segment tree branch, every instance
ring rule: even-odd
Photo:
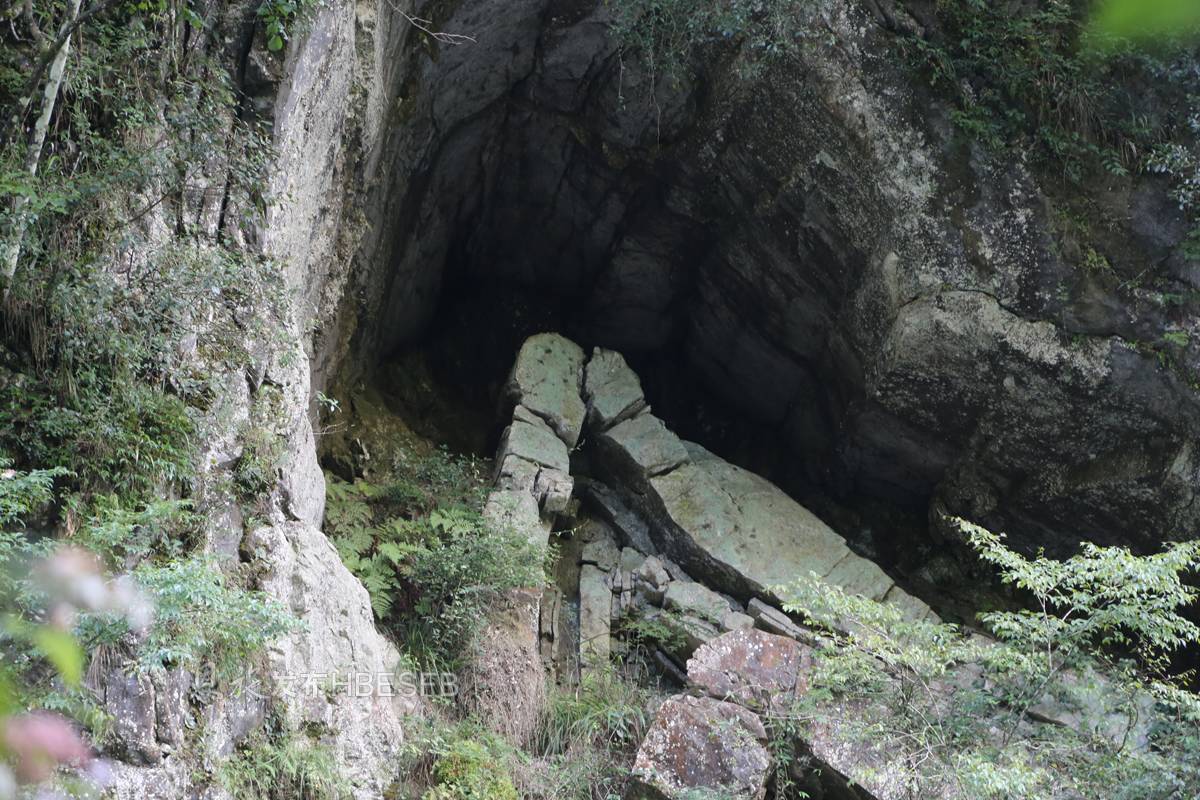
[[[477,39],[468,35],[450,33],[434,30],[432,21],[409,14],[400,8],[393,0],[389,0],[389,4],[395,11],[406,19],[412,26],[425,33],[435,40],[441,43],[455,46],[467,43],[475,43]]]
[[[37,46],[40,47],[45,44],[45,37],[38,24],[34,13],[32,0],[24,0],[23,7],[23,13],[30,31]]]
[[[68,24],[63,27],[56,38],[42,54],[32,70],[20,96],[27,98],[23,107],[15,113],[0,139],[0,150],[5,147],[21,127],[21,123],[32,104],[34,96],[45,72],[65,43],[82,25],[101,12],[117,4],[121,0],[101,0],[80,13]]]

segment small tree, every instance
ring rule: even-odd
[[[1182,647],[1200,641],[1200,628],[1179,613],[1198,595],[1182,578],[1200,562],[1200,542],[1173,544],[1160,554],[1139,557],[1124,549],[1083,545],[1079,554],[1064,561],[1024,556],[1004,546],[1001,536],[959,519],[957,523],[981,559],[998,567],[1000,581],[1030,594],[1030,608],[980,614],[980,620],[994,639],[946,623],[906,619],[901,609],[848,594],[813,577],[777,590],[789,611],[803,614],[825,632],[798,715],[809,724],[830,726],[829,703],[838,703],[837,734],[886,751],[888,762],[907,764],[906,781],[913,797],[1030,798],[1123,798],[1145,800],[1200,796],[1200,701],[1181,686],[1187,675],[1170,675],[1168,657]],[[860,706],[861,714],[845,715],[846,702]]]

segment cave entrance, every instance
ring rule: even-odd
[[[928,497],[915,498],[911,504],[891,502],[853,491],[838,492],[820,480],[821,469],[781,441],[778,431],[722,400],[690,366],[683,336],[669,337],[643,349],[620,349],[580,311],[588,302],[576,295],[542,291],[506,281],[481,281],[478,269],[450,268],[433,319],[418,339],[383,356],[369,381],[378,403],[423,439],[463,454],[491,460],[506,422],[498,413],[501,392],[521,344],[531,335],[549,331],[563,333],[589,352],[596,346],[620,350],[640,378],[654,413],[682,438],[695,442],[732,463],[771,480],[840,533],[857,553],[874,561],[950,619],[971,619],[979,601],[978,582],[964,572],[956,556],[932,540],[925,517]],[[346,478],[353,470],[327,455],[326,466],[338,466]]]

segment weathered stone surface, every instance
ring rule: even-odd
[[[726,631],[732,631],[750,629],[754,628],[754,619],[747,614],[737,611],[731,610],[722,618],[721,625],[722,629]]]
[[[538,474],[543,467],[538,464],[516,455],[506,455],[501,459],[498,454],[493,484],[496,488],[501,489],[521,490],[531,494],[535,494]]]
[[[482,515],[490,522],[500,528],[514,531],[524,535],[532,542],[545,545],[553,525],[542,517],[537,500],[529,491],[515,490],[497,490],[490,493]]]
[[[731,609],[727,601],[717,593],[698,583],[679,581],[672,581],[667,587],[664,599],[665,608],[687,614],[692,614],[719,626]]]
[[[634,573],[634,577],[640,590],[644,593],[651,602],[662,605],[667,588],[670,583],[670,576],[660,560],[655,556],[648,556]]]
[[[369,696],[355,696],[349,692],[319,693],[293,692],[292,701],[283,708],[288,724],[296,730],[310,724],[337,732],[331,742],[339,763],[365,796],[380,796],[393,779],[391,761],[404,739],[403,716],[424,714],[424,707],[419,698],[404,697],[397,691],[389,698],[379,680],[393,674],[401,660],[394,646],[375,630],[368,593],[343,565],[335,550],[320,531],[300,523],[286,523],[256,529],[247,536],[247,546],[262,566],[261,588],[302,620],[307,626],[275,644],[269,651],[270,673],[281,676],[369,674],[378,677]]]
[[[783,585],[810,572],[827,576],[839,562],[851,555],[843,539],[819,519],[765,479],[720,460],[706,460],[699,463],[687,463],[664,475],[650,477],[648,482],[653,494],[649,499],[661,527],[664,548],[690,572],[739,597],[763,594],[770,586]]]
[[[584,395],[587,402],[587,422],[597,432],[603,431],[624,420],[648,409],[638,376],[626,363],[622,355],[614,351],[596,348],[585,368]]]
[[[601,570],[609,572],[615,569],[620,559],[620,554],[614,541],[606,536],[602,536],[584,545],[581,555],[581,562],[588,564],[594,564]]]
[[[883,600],[894,586],[894,581],[874,563],[850,552],[823,577],[828,583],[839,586],[848,593],[861,595],[873,600]]]
[[[513,403],[521,405],[544,420],[566,447],[574,447],[580,436],[585,415],[585,406],[581,396],[585,356],[581,348],[573,342],[558,334],[544,333],[530,337],[522,346],[505,390],[506,397]]]
[[[104,709],[112,717],[114,738],[119,748],[118,755],[130,763],[137,765],[157,764],[163,756],[156,734],[155,693],[149,677],[128,674],[121,665],[115,665],[112,671],[101,679],[99,687],[102,691],[100,699]]]
[[[589,563],[581,566],[579,606],[580,624],[580,663],[583,670],[607,667],[611,651],[610,626],[612,595],[609,574]]]
[[[664,702],[638,751],[634,766],[634,775],[640,791],[634,797],[673,800],[685,800],[696,795],[698,790],[708,790],[731,800],[761,800],[765,795],[770,759],[765,747],[766,733],[761,721],[751,712],[737,705],[706,698],[677,695]]]
[[[267,697],[254,686],[236,690],[230,693],[215,695],[212,703],[205,708],[205,726],[207,735],[204,744],[206,760],[213,763],[219,763],[229,758],[234,754],[236,746],[246,740],[253,733],[261,728],[267,717]]]
[[[459,690],[454,699],[464,711],[485,724],[489,730],[495,731],[515,742],[526,743],[531,739],[542,717],[546,701],[546,674],[541,655],[539,625],[542,593],[540,589],[514,589],[489,608],[487,620],[468,657],[467,663],[461,673]]]
[[[192,722],[189,706],[188,694],[193,682],[193,676],[186,670],[176,669],[163,673],[153,673],[155,713],[155,735],[158,741],[175,751],[184,744],[185,728]]]
[[[569,453],[566,445],[545,422],[535,418],[514,416],[512,423],[504,432],[497,454],[497,463],[503,464],[508,459],[514,456],[537,465],[553,469],[563,473],[569,473]]]
[[[623,572],[632,573],[639,569],[647,557],[644,553],[637,550],[631,547],[623,547],[620,552],[619,567]]]
[[[610,463],[639,476],[654,476],[669,472],[685,462],[689,456],[681,441],[657,418],[649,414],[643,414],[620,423],[599,436],[598,443]]]
[[[807,648],[793,639],[752,629],[734,631],[717,637],[699,647],[686,664],[689,682],[716,699],[732,701],[751,708],[786,710],[794,698],[798,680],[806,664]]]
[[[664,648],[681,663],[685,662],[697,648],[721,634],[722,630],[720,624],[697,614],[681,612],[664,613],[654,610],[647,615],[647,619],[660,621],[671,634],[671,639],[663,644]]]
[[[747,605],[747,611],[758,627],[768,632],[796,639],[802,641],[807,641],[810,635],[782,611],[767,604],[758,598],[753,598]]]
[[[574,482],[570,475],[561,471],[542,467],[538,472],[533,489],[534,496],[539,500],[540,506],[544,514],[551,516],[564,513],[568,510],[573,493]]]
[[[231,795],[218,787],[197,788],[193,784],[191,774],[194,768],[181,758],[170,758],[153,768],[140,767],[116,760],[109,764],[112,780],[105,796],[114,800],[178,800],[183,797],[196,797],[200,800],[232,800]]]
[[[642,553],[653,554],[658,551],[650,536],[648,525],[641,515],[634,511],[616,491],[600,482],[584,478],[577,478],[575,487],[590,511],[613,527],[621,544],[633,547]]]

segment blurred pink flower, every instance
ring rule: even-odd
[[[110,613],[125,617],[132,629],[141,631],[153,621],[153,606],[131,576],[123,575],[111,580],[106,580],[101,563],[97,556],[77,547],[66,546],[59,549],[36,569],[42,583],[58,601],[51,610],[50,622],[63,630],[68,630],[74,626],[76,610]]]
[[[18,781],[24,784],[37,783],[49,778],[58,766],[82,767],[91,760],[91,752],[74,728],[64,717],[46,712],[35,712],[0,720],[4,745],[14,758],[13,770]]]

